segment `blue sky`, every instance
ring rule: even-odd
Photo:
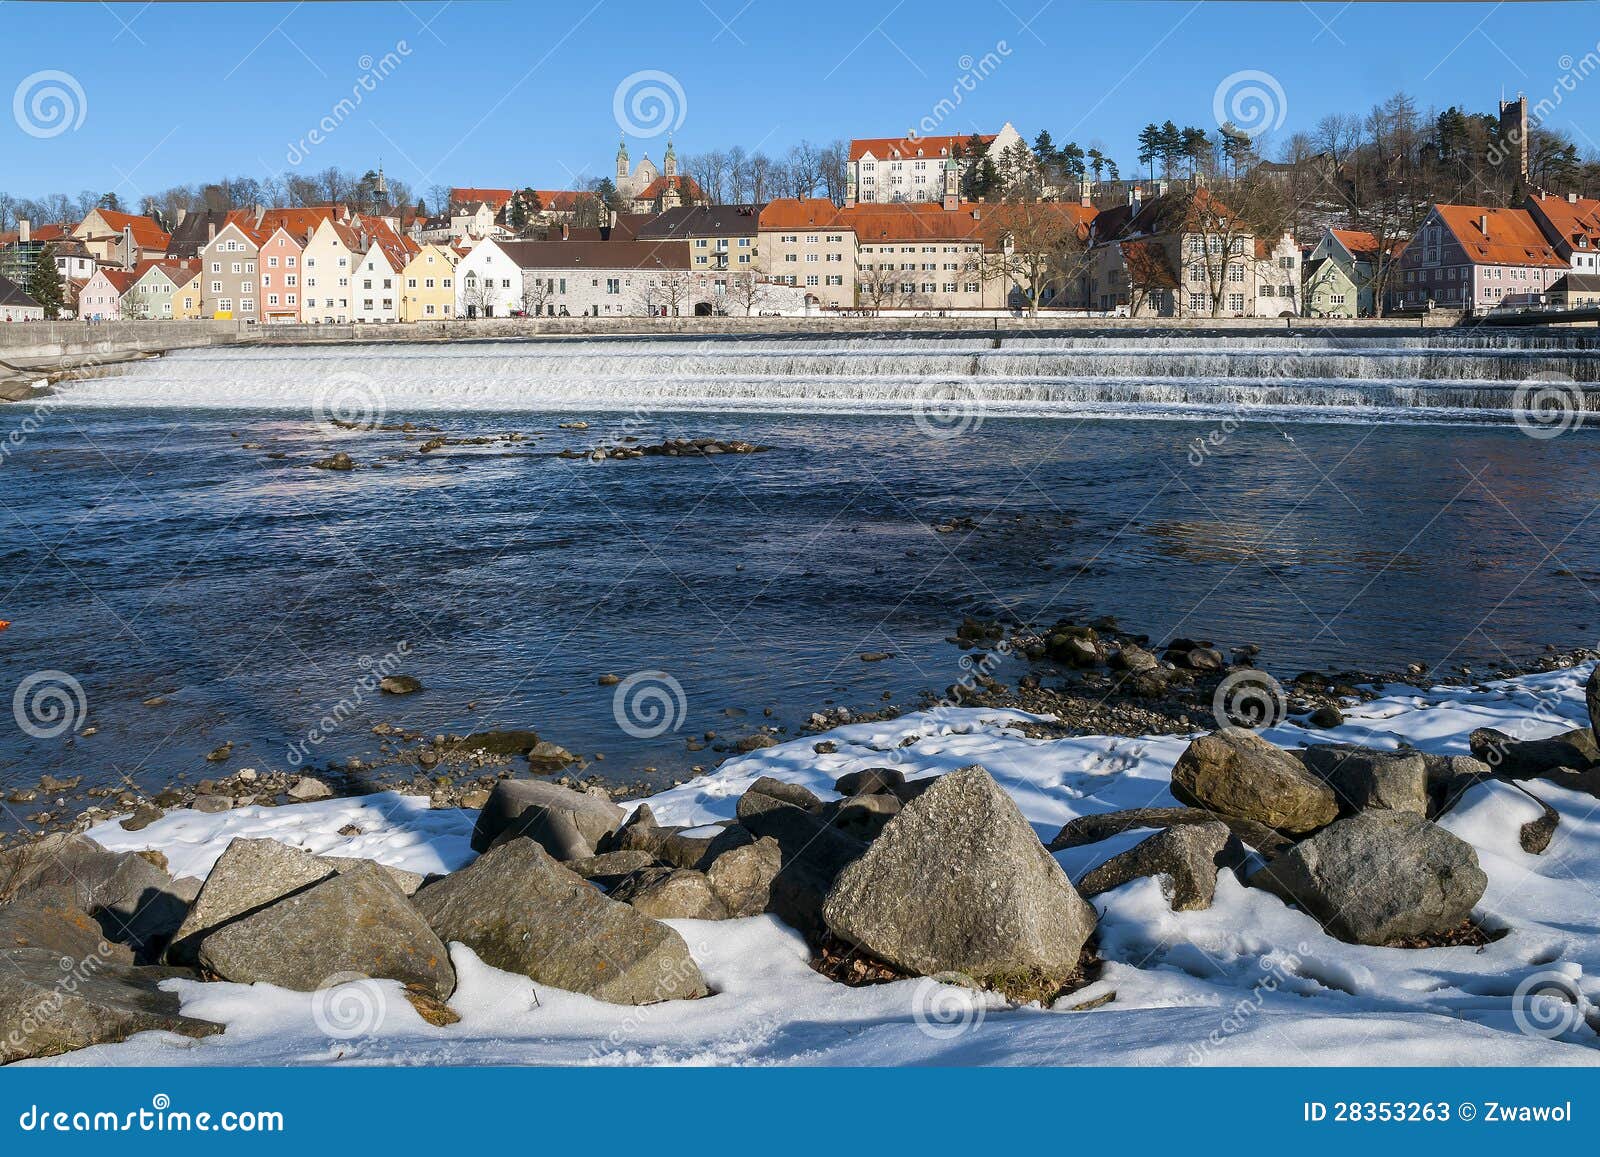
[[[1224,79],[1242,72],[1267,72],[1282,92],[1283,123],[1269,142],[1335,111],[1358,111],[1401,87],[1428,106],[1492,109],[1502,90],[1546,97],[1600,40],[1592,3],[1193,3],[1186,0],[860,0],[846,5],[747,0],[505,2],[60,4],[0,1],[8,51],[0,56],[0,93],[23,98],[24,115],[0,120],[0,189],[22,195],[114,188],[125,201],[173,183],[271,170],[384,167],[419,190],[441,184],[571,186],[575,179],[609,174],[619,130],[613,100],[621,81],[638,73],[667,73],[671,80],[634,82],[667,92],[681,152],[741,144],[779,154],[796,140],[898,134],[932,116],[942,131],[991,130],[1009,118],[1030,139],[1039,129],[1104,150],[1132,170],[1137,129],[1151,119],[1214,126],[1214,96]],[[31,121],[24,81],[43,71],[65,72],[82,92],[80,122]],[[1582,151],[1599,150],[1600,75],[1566,93],[1549,123],[1573,133]],[[934,110],[973,71],[986,72],[953,110]],[[387,72],[353,108],[336,109],[374,69]],[[660,157],[664,137],[633,139],[633,154]]]

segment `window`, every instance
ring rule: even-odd
[[[1189,293],[1189,308],[1191,311],[1202,312],[1206,310],[1206,295],[1202,293]]]
[[[606,291],[607,295],[619,295],[621,290],[620,284],[620,280],[616,278],[608,278],[606,282]]]
[[[1243,293],[1234,293],[1229,295],[1228,300],[1228,309],[1232,312],[1239,313],[1243,312],[1245,300]]]

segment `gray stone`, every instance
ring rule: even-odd
[[[1162,829],[1175,826],[1223,822],[1242,843],[1270,858],[1290,848],[1292,841],[1265,825],[1197,808],[1138,808],[1079,817],[1068,822],[1048,846],[1052,852],[1098,842],[1126,831],[1141,828]]]
[[[1132,673],[1139,673],[1156,670],[1160,665],[1159,659],[1151,652],[1133,643],[1124,643],[1109,656],[1109,663],[1113,668]]]
[[[729,918],[728,909],[716,894],[705,873],[683,868],[659,867],[645,869],[629,876],[608,894],[612,899],[630,904],[637,911],[656,919],[700,919],[719,920]]]
[[[877,767],[849,773],[836,780],[833,788],[842,795],[848,797],[860,795],[891,794],[906,781],[904,773],[895,768]]]
[[[528,976],[537,982],[621,1004],[640,1004],[706,995],[708,989],[681,936],[671,928],[601,894],[580,877],[560,866],[533,840],[514,840],[481,856],[469,866],[427,885],[415,896],[416,905],[442,940],[462,942],[491,966]]]
[[[1341,726],[1345,721],[1342,712],[1338,706],[1333,704],[1325,704],[1312,711],[1309,717],[1309,721],[1313,726],[1324,729],[1329,729]]]
[[[740,800],[741,807],[746,799],[752,797],[752,806],[766,807],[767,800],[790,804],[803,810],[813,812],[820,811],[823,805],[822,800],[802,785],[790,783],[766,776],[762,776],[752,783]],[[744,817],[741,813],[738,817],[742,821]]]
[[[1194,740],[1176,762],[1172,775],[1172,793],[1183,803],[1264,824],[1269,827],[1291,833],[1310,832],[1336,819],[1339,807],[1330,787],[1308,771],[1301,761],[1247,729],[1227,727]]]
[[[641,850],[618,850],[568,862],[563,866],[576,874],[609,889],[631,874],[659,865],[657,860],[650,852]]]
[[[1439,936],[1465,922],[1486,888],[1487,879],[1470,844],[1410,811],[1371,810],[1338,820],[1257,871],[1248,881],[1298,905],[1321,922],[1331,935],[1354,944],[1385,945]]]
[[[173,888],[171,876],[135,852],[112,852],[84,836],[58,834],[0,853],[0,877],[6,893],[14,896],[42,886],[57,884],[72,888],[79,907],[98,921],[107,938],[133,948],[144,958],[152,958],[179,927],[188,909],[188,901]]]
[[[286,793],[290,799],[299,802],[314,802],[334,797],[334,792],[328,785],[315,777],[301,776],[291,784]]]
[[[984,768],[977,765],[947,774],[901,812],[861,857],[842,870],[824,906],[824,917],[831,932],[889,963],[919,975],[958,972],[1005,992],[1036,992],[1067,982],[1078,970],[1081,952],[1095,925],[1095,911],[1079,894],[1014,804]]]
[[[1226,825],[1219,822],[1171,826],[1106,861],[1084,875],[1078,884],[1079,893],[1086,897],[1098,895],[1137,878],[1163,876],[1164,891],[1174,911],[1209,909],[1214,898],[1218,870],[1230,861],[1238,862],[1239,855],[1228,856],[1226,850],[1232,836]]]
[[[1534,778],[1558,768],[1585,770],[1600,760],[1600,753],[1593,731],[1586,727],[1571,730],[1545,739],[1521,740],[1492,728],[1475,729],[1469,736],[1469,745],[1472,755],[1486,763],[1499,775],[1514,779]]]
[[[1428,810],[1427,763],[1420,753],[1392,753],[1351,745],[1331,744],[1307,747],[1302,753],[1301,759],[1311,771],[1326,781],[1333,790],[1343,815],[1374,808],[1407,811],[1426,816]]]
[[[754,916],[766,911],[771,903],[773,883],[783,864],[782,851],[777,840],[769,836],[757,840],[753,843],[724,852],[715,859],[705,871],[715,895],[723,902],[731,917]]]
[[[887,824],[902,810],[904,806],[898,796],[890,794],[872,794],[851,797],[837,804],[832,813],[832,825],[862,841],[869,842],[877,838]]]
[[[418,985],[441,1000],[450,997],[456,980],[445,946],[379,865],[357,860],[346,870],[207,934],[199,947],[200,964],[225,980],[243,983],[265,982],[300,991],[313,991],[326,986],[332,977],[353,973]]]
[[[1423,754],[1429,802],[1428,817],[1434,818],[1449,811],[1471,787],[1486,780],[1495,778],[1493,768],[1472,756],[1448,756]]]
[[[1591,736],[1600,748],[1600,664],[1597,664],[1586,681],[1585,688],[1585,698],[1587,713],[1590,720]]]
[[[771,883],[768,909],[815,941],[826,933],[821,908],[841,869],[859,857],[867,845],[831,826],[826,816],[757,792],[753,787],[739,800],[738,809],[742,825],[759,839],[770,838],[779,845],[782,865]]]
[[[40,948],[0,951],[0,1065],[26,1059],[58,1055],[94,1045],[120,1042],[142,1031],[166,1031],[197,1038],[223,1032],[223,1025],[181,1015],[179,995],[161,990],[158,985],[179,970],[121,965],[107,962],[82,962],[64,974],[57,952]],[[62,983],[70,975],[72,984]]]
[[[233,920],[263,908],[284,897],[328,878],[334,870],[331,864],[309,852],[268,839],[232,839],[208,875],[201,892],[172,939],[166,954],[169,962],[188,966],[197,962],[200,946],[207,934]]]
[[[735,824],[721,827],[719,831],[705,835],[691,835],[686,833],[697,829],[675,829],[666,836],[661,845],[661,858],[666,862],[681,868],[702,870],[724,852],[753,842],[754,838],[744,827]]]
[[[0,909],[0,951],[15,949],[37,949],[49,951],[58,958],[76,961],[92,960],[132,964],[134,954],[128,946],[108,941],[101,926],[80,904],[73,888],[59,884],[40,884]]]
[[[385,676],[379,681],[379,688],[382,693],[393,695],[405,695],[412,694],[425,690],[419,679],[413,676],[400,674]]]
[[[623,809],[603,797],[539,781],[527,780],[504,780],[496,784],[474,827],[472,849],[484,852],[504,831],[534,839],[552,853],[566,859],[592,855],[603,839],[621,825],[626,814]],[[574,833],[584,842],[582,847],[574,846]]]

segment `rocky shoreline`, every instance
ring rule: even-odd
[[[1471,757],[1333,743],[1285,749],[1256,733],[1292,711],[1310,728],[1337,726],[1331,713],[1375,692],[1320,675],[1295,678],[1282,704],[1257,694],[1229,706],[1218,692],[1241,674],[1260,677],[1247,647],[1227,659],[1205,640],[1170,640],[1158,653],[1106,621],[1030,631],[967,619],[955,636],[973,660],[966,679],[925,710],[1067,708],[1057,722],[1012,720],[1017,729],[1049,738],[1110,721],[1137,735],[1193,735],[1170,772],[1175,807],[1144,807],[1077,817],[1044,843],[994,776],[980,764],[912,778],[889,757],[834,781],[834,799],[768,774],[741,790],[733,818],[697,827],[659,823],[648,801],[624,810],[602,786],[554,773],[573,757],[529,731],[427,739],[388,728],[386,737],[465,757],[476,777],[415,776],[435,807],[476,810],[470,863],[437,876],[318,854],[271,839],[234,838],[204,880],[172,877],[160,851],[113,852],[78,834],[56,833],[0,853],[0,1024],[4,1060],[48,1056],[153,1028],[201,1037],[224,1026],[184,1014],[166,980],[183,978],[316,991],[351,975],[396,980],[428,1024],[448,1025],[457,978],[447,944],[466,944],[483,963],[541,984],[625,1006],[698,999],[714,991],[673,921],[773,916],[805,937],[817,973],[848,986],[922,977],[1060,1009],[1100,1006],[1115,994],[1072,1000],[1098,973],[1096,896],[1153,876],[1172,912],[1205,911],[1226,876],[1313,917],[1332,939],[1394,951],[1490,945],[1509,929],[1475,914],[1488,882],[1473,846],[1440,824],[1481,784],[1503,784],[1541,809],[1516,835],[1525,854],[1544,854],[1561,821],[1540,790],[1554,787],[1600,797],[1600,668],[1586,684],[1589,724],[1540,739],[1481,727],[1470,736]],[[142,802],[118,826],[136,833],[173,808],[216,813],[249,801],[290,806],[332,799],[336,788],[314,775],[242,772]],[[1052,854],[1124,836],[1147,834],[1072,880]],[[1027,661],[1014,689],[989,672],[996,651]],[[843,723],[836,712],[810,719],[817,732]],[[63,991],[62,960],[86,974]],[[830,738],[811,745],[819,759],[837,749]],[[1549,655],[1546,671],[1578,657]]]

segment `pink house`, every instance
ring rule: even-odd
[[[134,271],[100,268],[90,277],[79,294],[79,318],[103,321],[116,321],[121,319],[121,298],[132,286],[139,276]]]
[[[301,272],[303,243],[292,235],[284,225],[278,225],[261,245],[258,270],[260,277],[261,317],[266,324],[292,324],[301,322]]]

